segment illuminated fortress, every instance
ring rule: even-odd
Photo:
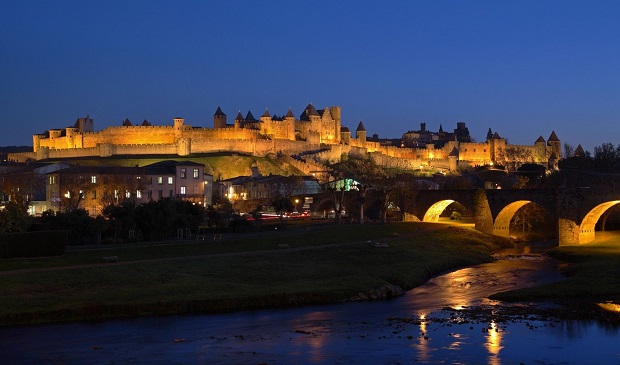
[[[174,118],[172,125],[155,126],[146,121],[134,126],[127,118],[120,126],[108,127],[100,131],[94,131],[94,121],[88,116],[78,119],[73,126],[60,129],[51,129],[42,134],[33,134],[33,152],[9,154],[9,159],[20,162],[30,160],[67,159],[81,157],[107,157],[117,155],[167,155],[188,156],[192,154],[220,152],[242,153],[257,156],[276,154],[291,156],[301,170],[308,173],[313,163],[322,164],[338,162],[344,154],[360,157],[371,157],[381,166],[408,169],[415,169],[425,166],[453,171],[465,166],[486,165],[505,162],[512,151],[517,151],[528,162],[537,163],[551,169],[561,155],[561,143],[553,131],[547,141],[540,137],[531,145],[510,145],[496,133],[488,135],[485,142],[472,142],[464,123],[459,123],[453,133],[444,133],[441,127],[438,133],[426,132],[424,122],[420,131],[406,132],[400,140],[380,140],[375,136],[368,138],[363,123],[359,122],[354,134],[341,121],[341,109],[338,105],[318,110],[310,103],[297,119],[290,110],[283,116],[272,115],[266,110],[258,120],[249,111],[245,117],[239,112],[232,123],[228,122],[226,114],[218,107],[214,114],[213,127],[195,127],[186,124],[184,118]]]

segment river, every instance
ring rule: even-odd
[[[536,246],[526,246],[518,252],[503,252],[498,261],[459,270],[440,276],[396,299],[310,307],[277,309],[213,315],[185,315],[7,328],[0,329],[0,363],[5,364],[315,364],[319,363],[340,364],[574,364],[620,364],[620,332],[619,327],[594,321],[557,321],[525,319],[495,323],[487,320],[461,321],[443,307],[465,308],[498,304],[484,298],[495,292],[561,280],[557,262],[540,255]]]

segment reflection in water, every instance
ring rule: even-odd
[[[501,343],[502,337],[499,327],[494,321],[489,324],[486,340],[485,347],[489,353],[488,362],[491,365],[500,365],[501,361],[499,357],[500,351],[502,347]]]
[[[427,332],[427,324],[426,315],[427,314],[423,313],[419,315],[420,326],[419,324],[419,333],[417,342],[411,346],[417,350],[417,352],[419,361],[424,362],[430,361],[431,355],[431,351],[429,347],[429,340]]]
[[[620,304],[613,303],[609,302],[604,302],[606,303],[597,303],[597,306],[605,311],[614,312],[620,313]]]

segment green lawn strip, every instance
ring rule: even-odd
[[[227,239],[221,240],[213,240],[213,236],[209,236],[210,240],[176,242],[128,245],[91,250],[79,251],[69,251],[60,257],[54,257],[27,259],[0,259],[0,271],[39,268],[102,263],[103,257],[116,256],[123,262],[138,260],[207,255],[231,252],[238,252],[268,250],[278,249],[280,244],[285,244],[291,247],[300,247],[342,243],[385,238],[394,233],[403,234],[412,234],[418,229],[415,223],[397,223],[386,225],[329,225],[315,227],[309,231],[295,227],[282,231],[253,236],[226,234]]]
[[[226,256],[191,258],[166,262],[140,263],[43,272],[31,272],[2,276],[3,284],[0,288],[0,323],[10,325],[155,314],[196,312],[212,312],[286,305],[316,304],[337,302],[389,283],[408,289],[421,284],[433,275],[459,267],[491,261],[490,253],[499,247],[497,239],[469,229],[447,228],[440,231],[429,232],[418,236],[400,237],[389,242],[388,247],[375,247],[372,243],[364,242],[349,245],[301,251],[287,250]]]
[[[609,301],[620,302],[620,243],[606,243],[602,244],[587,244],[564,246],[553,249],[547,254],[568,263],[563,271],[567,276],[566,280],[538,287],[520,289],[496,294],[490,297],[494,299],[508,301],[560,301],[564,302],[571,301]]]

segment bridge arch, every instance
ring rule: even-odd
[[[593,241],[595,237],[595,228],[596,224],[600,218],[605,212],[613,207],[618,204],[620,204],[620,200],[612,200],[614,201],[609,201],[599,204],[592,209],[586,214],[581,223],[579,227],[579,243],[587,243]]]
[[[464,205],[457,201],[452,199],[445,199],[436,202],[431,205],[424,214],[422,221],[427,222],[435,222],[439,221],[439,218],[444,211],[449,207],[454,204],[456,204],[457,210],[463,210],[466,212],[470,211]]]
[[[493,234],[499,236],[506,237],[510,237],[510,223],[516,212],[524,206],[532,202],[528,200],[519,200],[509,204],[502,209],[497,216],[494,223],[493,230]]]

